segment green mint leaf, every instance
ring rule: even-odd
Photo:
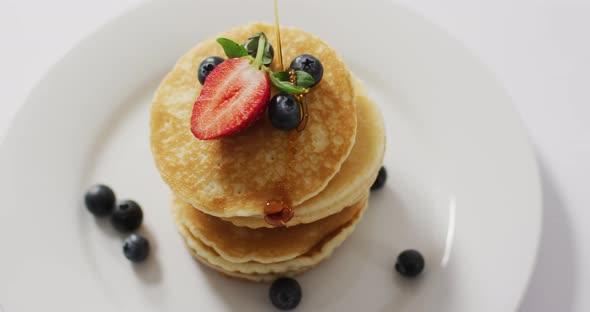
[[[218,38],[217,41],[222,47],[225,53],[228,58],[237,58],[245,56],[249,55],[248,54],[245,48],[237,43],[229,39],[225,38]]]
[[[296,79],[296,85],[299,87],[307,88],[314,84],[316,82],[315,81],[311,75],[304,71],[295,71]],[[274,73],[275,77],[280,80],[283,81],[290,81],[290,76],[288,71],[281,71],[283,72],[278,72]]]
[[[271,51],[271,46],[267,38],[263,32],[259,32],[248,39],[244,45],[245,49],[246,49],[249,56],[256,57],[257,54],[260,38],[265,38],[265,43],[263,49],[263,53],[261,63],[265,65],[269,65],[272,61],[273,57],[273,53]]]
[[[274,73],[275,77],[282,81],[289,81],[289,73],[286,71],[281,71],[283,72],[278,72]]]
[[[278,78],[275,73],[269,73],[269,77],[271,81],[279,90],[290,93],[299,94],[304,92],[304,88],[297,86],[293,85],[291,82],[287,81],[283,81]]]
[[[314,78],[308,73],[304,71],[296,71],[296,85],[305,88],[307,88],[313,85],[315,82]]]

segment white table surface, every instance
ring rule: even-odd
[[[538,260],[529,289],[523,301],[521,312],[551,311],[590,312],[590,253],[590,130],[590,0],[389,0],[412,8],[452,34],[465,44],[489,66],[512,96],[530,135],[538,156],[544,187],[544,221]],[[0,108],[0,136],[4,134],[20,105],[48,68],[84,37],[114,17],[144,2],[146,0],[104,0],[100,1],[60,0],[0,0]]]

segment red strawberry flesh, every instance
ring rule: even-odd
[[[236,58],[226,60],[214,69],[207,78],[199,96],[194,104],[191,120],[191,131],[196,138],[203,140],[214,139],[234,134],[248,127],[257,120],[259,116],[263,113],[270,96],[270,81],[267,73],[252,66],[248,58]]]

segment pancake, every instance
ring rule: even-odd
[[[233,136],[209,141],[201,141],[192,136],[190,129],[190,118],[194,102],[202,88],[197,79],[197,69],[203,59],[213,55],[225,55],[215,38],[226,37],[241,43],[257,32],[264,31],[272,43],[276,43],[273,25],[255,23],[239,27],[204,41],[182,57],[161,84],[155,95],[151,110],[151,146],[156,165],[162,177],[175,194],[202,211],[218,217],[263,216],[264,205],[267,200],[286,200],[296,206],[320,193],[340,169],[354,145],[357,124],[350,73],[336,52],[317,37],[295,28],[281,27],[284,61],[287,66],[298,54],[308,53],[317,56],[323,63],[324,71],[323,80],[306,95],[309,111],[309,122],[306,130],[286,132],[273,128],[266,115],[249,128]]]
[[[199,252],[211,252],[210,248],[205,245],[197,239],[194,243],[190,245],[199,247],[194,248],[187,245],[193,257],[206,266],[215,270],[228,277],[247,281],[260,282],[271,282],[280,277],[293,277],[313,268],[315,266],[304,267],[294,270],[277,273],[249,273],[251,274],[234,271],[229,271],[217,265],[210,263],[207,258],[200,255]],[[214,253],[210,254],[215,257]]]
[[[183,238],[187,246],[195,258],[204,264],[218,271],[227,276],[251,281],[264,282],[269,282],[280,276],[293,276],[304,272],[315,267],[323,260],[328,258],[338,246],[340,246],[349,235],[353,232],[363,213],[368,205],[368,199],[364,199],[361,209],[350,221],[340,228],[333,232],[308,252],[293,259],[285,261],[273,263],[260,263],[252,261],[243,263],[235,263],[227,260],[218,254],[215,250],[204,243],[192,234],[179,218],[175,214],[175,221],[179,232]]]
[[[235,263],[255,262],[262,263],[275,263],[290,260],[308,252],[323,241],[327,237],[352,221],[365,204],[368,194],[365,190],[364,198],[353,205],[344,209],[340,212],[312,223],[289,227],[264,228],[254,229],[236,226],[229,222],[216,217],[205,214],[179,199],[174,199],[172,204],[175,217],[190,233],[194,237],[211,248],[225,260]]]
[[[375,180],[382,163],[385,149],[385,131],[382,116],[377,106],[366,97],[363,86],[358,81],[355,85],[355,99],[358,124],[355,144],[349,156],[342,166],[340,170],[323,191],[316,196],[295,207],[295,213],[292,219],[286,225],[291,226],[303,223],[310,223],[336,213],[358,201],[370,187]],[[253,228],[266,227],[273,227],[260,218],[248,217],[225,218],[236,225]]]

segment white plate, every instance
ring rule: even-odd
[[[195,262],[184,247],[170,220],[167,189],[154,168],[148,142],[148,110],[151,96],[158,83],[180,55],[202,39],[230,27],[254,20],[272,20],[272,6],[269,0],[248,1],[228,0],[220,1],[153,2],[120,17],[81,43],[48,73],[23,106],[0,151],[0,303],[6,311],[117,311],[216,311],[221,310],[270,311],[266,286],[226,279]],[[305,295],[299,309],[307,311],[515,311],[533,268],[541,221],[539,177],[526,135],[506,93],[488,71],[465,48],[431,23],[407,10],[386,1],[301,1],[281,1],[283,24],[296,25],[322,37],[344,55],[351,68],[366,83],[383,110],[388,130],[386,165],[390,172],[387,188],[373,194],[370,208],[353,236],[327,262],[299,278]],[[148,262],[134,267],[122,256],[121,239],[105,220],[97,221],[84,209],[81,200],[86,186],[100,181],[113,186],[120,198],[134,198],[143,205],[146,217],[143,231],[152,240],[153,252]],[[409,281],[398,277],[393,268],[397,253],[409,247],[424,253],[428,267],[420,279]]]

